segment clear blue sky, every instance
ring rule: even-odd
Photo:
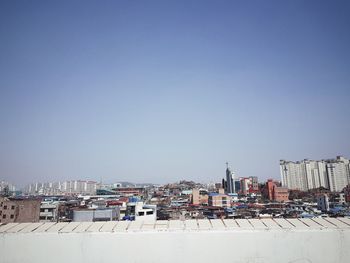
[[[350,1],[344,1],[159,1],[11,1],[0,1],[0,178],[21,185],[34,181],[50,181],[72,179],[92,179],[107,182],[122,181],[166,183],[184,179],[199,181],[220,181],[224,175],[226,160],[238,176],[257,176],[262,180],[269,178],[279,178],[279,159],[289,160],[330,158],[340,154],[350,158]]]

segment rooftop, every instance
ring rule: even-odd
[[[139,232],[152,231],[154,232],[163,231],[230,231],[249,230],[253,231],[258,230],[278,230],[282,231],[305,230],[323,230],[327,229],[338,230],[350,230],[350,218],[322,218],[278,219],[272,219],[211,219],[186,220],[184,221],[178,220],[160,220],[155,222],[129,221],[88,222],[73,222],[69,223],[65,222],[55,223],[12,223],[0,225],[0,234],[15,233],[67,233],[72,232],[76,233],[91,232]]]
[[[13,223],[0,226],[0,246],[1,262],[25,263],[35,263],[48,262],[52,263],[73,262],[81,263],[114,262],[117,258],[119,262],[167,263],[188,262],[241,262],[278,263],[285,262],[304,263],[308,262],[327,263],[347,263],[350,256],[350,218],[317,218],[313,219],[232,219],[169,221],[143,222],[135,221],[84,222],[58,223]]]

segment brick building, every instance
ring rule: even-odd
[[[0,223],[9,223],[16,222],[20,223],[27,222],[39,222],[40,209],[41,199],[12,199],[8,198],[0,197]]]
[[[345,200],[345,202],[348,202],[349,204],[350,200],[350,184],[348,185],[343,189]]]
[[[284,202],[289,200],[289,195],[288,188],[284,187],[281,187],[275,182],[271,179],[268,179],[266,183],[267,195],[268,199],[272,201],[282,202],[282,201]]]

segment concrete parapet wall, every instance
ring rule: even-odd
[[[135,222],[58,223],[14,224],[0,226],[0,262],[12,263],[23,262],[33,263],[48,262],[52,263],[73,262],[136,262],[227,262],[272,263],[291,262],[296,263],[349,262],[350,254],[350,219],[313,220],[309,219],[303,220],[256,220],[216,220],[158,221],[152,225]]]

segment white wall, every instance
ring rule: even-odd
[[[42,262],[51,263],[73,262],[77,263],[124,262],[130,263],[165,262],[201,262],[264,263],[275,263],[287,262],[300,263],[304,262],[325,263],[349,262],[350,254],[350,229],[339,229],[305,230],[300,229],[290,230],[260,230],[256,230],[204,231],[163,231],[117,232],[49,233],[45,232],[37,233],[4,233],[0,235],[0,262],[7,263],[38,263]]]

